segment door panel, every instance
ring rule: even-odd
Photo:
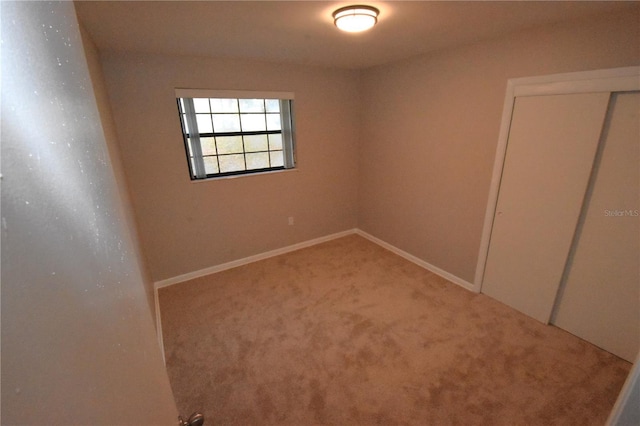
[[[581,94],[538,96],[516,98],[487,261],[482,288],[482,292],[543,322],[549,321],[585,194],[609,100],[609,93],[586,93]]]
[[[638,216],[640,205],[640,92],[614,95],[609,122],[605,129],[601,156],[595,175],[595,180],[588,198],[583,220],[568,271],[567,279],[556,309],[554,324],[633,363],[640,346],[640,220]]]

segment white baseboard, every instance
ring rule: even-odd
[[[201,277],[218,272],[249,264],[255,262],[315,245],[356,233],[356,229],[349,230],[314,239],[277,249],[229,262],[223,264],[217,265],[156,282],[153,284],[156,290],[160,288]]]
[[[155,282],[154,285],[154,299],[156,311],[156,329],[163,360],[166,363],[164,348],[160,309],[158,291],[161,288],[169,286],[218,272],[249,264],[257,261],[262,260],[308,247],[356,233],[358,229],[349,230],[310,240],[251,256],[241,259],[214,266],[191,272],[167,279]]]
[[[411,262],[429,271],[446,279],[451,282],[460,286],[472,292],[479,293],[479,289],[477,289],[475,285],[452,274],[439,268],[400,249],[357,228],[356,233],[361,236],[402,257]]]
[[[355,233],[388,250],[446,279],[471,291],[479,292],[475,285],[414,256],[368,233],[357,228],[306,241],[233,261],[191,272],[167,279],[155,282],[154,287],[156,291],[155,300],[157,312],[159,312],[157,289],[173,285],[179,283],[248,264],[319,244]],[[159,325],[159,315],[157,315]]]
[[[158,337],[163,359],[166,364],[163,341],[160,306],[159,303],[158,290],[162,288],[218,272],[249,264],[251,263],[312,246],[349,235],[357,234],[382,247],[431,272],[444,278],[453,283],[473,292],[479,292],[479,290],[472,284],[452,274],[426,262],[398,248],[359,229],[353,229],[306,241],[278,249],[273,250],[222,264],[191,272],[167,279],[155,282],[154,285],[154,299],[156,311],[156,325]]]
[[[159,302],[158,292],[158,288],[156,286],[154,289],[155,317],[156,321],[156,331],[159,344],[161,352],[163,362],[166,367],[166,361],[164,348],[162,328],[160,307]]]

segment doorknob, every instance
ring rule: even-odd
[[[179,421],[178,426],[202,426],[204,423],[204,415],[200,413],[196,412],[195,412],[185,421],[180,415],[178,418]]]

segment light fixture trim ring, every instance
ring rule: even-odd
[[[335,26],[344,31],[351,32],[358,32],[363,31],[372,27],[377,23],[380,11],[376,7],[365,5],[350,5],[348,6],[342,7],[333,12],[332,17],[333,15]],[[359,17],[357,16],[365,17],[372,21],[371,25],[367,25],[365,28],[356,30],[351,30],[344,28],[338,24],[340,19],[346,19],[350,17]]]
[[[377,18],[380,13],[379,9],[376,8],[372,6],[364,5],[348,5],[350,6],[345,6],[338,9],[334,11],[332,15],[334,19],[338,16],[337,15],[343,12],[348,11],[353,11],[361,9],[366,10],[367,10],[374,13],[372,16],[377,20]]]

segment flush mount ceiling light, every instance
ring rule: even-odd
[[[334,23],[340,30],[348,32],[359,32],[367,30],[373,27],[377,22],[377,18],[379,14],[379,10],[371,6],[359,5],[354,5],[341,8],[337,10],[333,13]]]

